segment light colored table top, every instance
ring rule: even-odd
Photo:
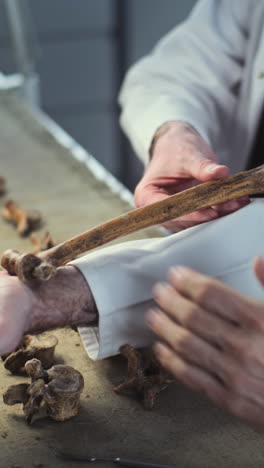
[[[125,371],[125,362],[119,357],[94,363],[87,357],[77,333],[71,330],[56,331],[59,341],[56,355],[58,362],[64,362],[80,370],[85,377],[85,388],[82,398],[81,410],[76,418],[63,423],[58,423],[48,420],[40,420],[27,427],[20,406],[8,407],[0,400],[0,467],[11,468],[53,468],[85,466],[79,463],[59,460],[54,456],[54,448],[75,450],[83,454],[107,456],[122,456],[166,463],[174,463],[187,468],[236,468],[263,467],[264,447],[263,437],[230,418],[199,396],[185,389],[177,383],[172,385],[159,397],[155,408],[150,412],[144,410],[139,402],[127,396],[116,396],[112,388],[120,382]],[[44,215],[46,223],[42,231],[49,230],[57,241],[62,241],[91,227],[129,210],[129,206],[90,173],[88,169],[73,159],[68,151],[57,143],[49,132],[13,94],[1,92],[0,97],[0,174],[8,179],[8,196],[19,202],[23,207],[37,209]],[[11,247],[25,252],[31,248],[29,240],[19,238],[12,227],[0,220],[0,252]],[[26,379],[12,376],[0,365],[0,380],[1,394],[9,385]],[[135,238],[157,235],[155,229],[128,237]],[[114,465],[105,463],[97,464],[98,468]],[[3,203],[0,198],[0,209]]]

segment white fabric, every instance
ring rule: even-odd
[[[117,353],[120,346],[126,342],[137,347],[149,344],[153,341],[153,337],[146,325],[144,319],[144,313],[152,304],[152,287],[156,282],[165,280],[169,267],[177,265],[186,265],[208,275],[216,277],[242,293],[255,298],[264,300],[264,289],[255,277],[252,267],[253,258],[259,254],[264,254],[264,200],[258,199],[240,210],[227,216],[164,238],[149,239],[129,242],[96,251],[72,262],[83,274],[92,290],[99,312],[99,328],[80,327],[79,331],[88,354],[94,359],[100,359]]]
[[[237,172],[243,169],[251,146],[264,97],[264,80],[258,77],[264,69],[264,0],[199,0],[186,22],[178,26],[163,38],[151,54],[132,67],[126,78],[120,96],[120,103],[123,108],[121,123],[141,159],[147,163],[151,141],[157,128],[167,121],[176,120],[186,121],[193,125],[212,146],[222,163],[228,164],[232,172]]]

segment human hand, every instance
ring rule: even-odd
[[[80,271],[73,266],[67,266],[58,269],[55,276],[47,282],[39,282],[35,281],[29,284],[24,284],[16,276],[10,276],[4,272],[0,272],[0,356],[14,350],[20,342],[23,335],[27,333],[38,333],[56,328],[61,328],[67,326],[89,325],[92,322],[96,322],[98,315],[97,308],[95,303],[89,286]]]
[[[172,270],[169,275],[169,284],[159,284],[154,289],[154,298],[162,309],[154,309],[148,312],[146,321],[151,328],[163,343],[157,343],[154,347],[158,360],[169,372],[189,387],[203,394],[215,403],[237,417],[256,427],[264,427],[264,303],[247,297],[236,292],[217,280],[205,276],[186,268],[179,267]],[[259,258],[255,262],[255,273],[264,286],[264,261]]]
[[[153,148],[152,157],[144,175],[135,190],[135,203],[138,208],[155,202],[199,184],[205,182],[227,176],[229,171],[227,166],[218,165],[217,157],[209,146],[193,127],[183,122],[178,122],[174,121],[163,125],[157,132]],[[221,204],[189,214],[168,222],[164,224],[165,227],[175,232],[219,217],[234,211],[248,203],[248,197],[242,197],[242,198]]]
[[[24,332],[28,327],[29,318],[31,313],[34,300],[31,290],[25,285],[15,276],[10,276],[4,272],[0,272],[0,355],[6,354],[14,350],[20,342]]]

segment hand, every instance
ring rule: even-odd
[[[157,343],[154,347],[158,359],[165,368],[187,386],[206,395],[211,400],[229,412],[256,427],[264,427],[264,302],[258,301],[239,294],[217,280],[205,276],[186,268],[180,267],[172,270],[169,275],[169,284],[159,284],[154,289],[154,298],[162,309],[148,311],[147,322],[151,328],[159,337],[162,343]],[[264,286],[264,261],[258,258],[255,263],[255,273]]]
[[[227,176],[229,171],[227,166],[219,165],[216,156],[210,147],[196,131],[193,127],[183,122],[169,122],[161,127],[157,132],[154,144],[152,158],[143,177],[135,189],[135,203],[138,208],[160,200],[201,183]],[[163,224],[169,229],[176,232],[181,230],[219,217],[234,211],[248,203],[248,196],[206,209],[194,212],[190,214]]]
[[[0,272],[0,355],[8,353],[14,350],[20,342],[25,330],[28,328],[28,323],[34,300],[31,290],[20,281],[17,277],[11,276],[4,272]]]
[[[0,271],[0,356],[14,350],[20,342],[23,335],[27,333],[33,333],[51,330],[55,328],[69,326],[86,325],[97,320],[98,315],[96,305],[89,287],[86,281],[80,272],[74,266],[67,266],[58,269],[55,276],[47,282],[33,282],[29,284],[24,284],[16,276],[10,276],[6,273]]]

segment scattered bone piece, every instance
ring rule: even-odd
[[[22,209],[12,200],[6,200],[2,213],[2,217],[7,221],[9,221],[14,224],[17,228],[18,233],[22,236],[26,236],[30,234],[34,230],[41,226],[42,220],[41,215],[36,211],[26,211]]]
[[[31,379],[31,384],[24,383],[10,386],[3,395],[4,404],[11,405],[18,403],[23,403],[23,409],[26,419],[29,424],[40,418],[47,416],[56,421],[63,421],[74,417],[78,412],[80,404],[80,395],[84,387],[84,379],[80,372],[69,366],[63,365],[56,365],[46,371],[42,367],[40,361],[36,359],[32,359],[25,364],[25,368],[28,375]]]
[[[150,348],[145,348],[140,351],[135,349],[127,343],[120,348],[120,353],[128,360],[128,374],[126,380],[114,389],[115,393],[120,393],[126,390],[135,390],[138,395],[143,399],[143,404],[145,409],[152,409],[154,405],[156,397],[159,393],[167,388],[170,383],[175,381],[167,378],[164,373],[163,375],[162,369],[156,360],[154,355]]]
[[[4,177],[0,176],[0,196],[5,194],[6,192],[6,181]]]
[[[13,250],[8,250],[2,255],[1,265],[11,275],[17,275],[21,281],[26,282],[36,279],[46,281],[56,274],[56,269],[66,264],[71,260],[79,255],[123,236],[151,226],[157,225],[200,209],[202,209],[246,195],[250,195],[258,193],[264,193],[264,164],[254,169],[231,176],[201,184],[144,207],[133,210],[96,227],[50,249],[36,255],[28,254],[22,255]]]
[[[40,252],[44,251],[51,248],[55,246],[56,244],[53,240],[49,232],[46,232],[43,238],[39,237],[36,233],[32,233],[30,237],[30,238],[32,242],[35,246],[36,247],[29,252],[32,254],[36,254]]]
[[[17,350],[13,352],[6,356],[2,356],[2,359],[4,359],[4,367],[12,373],[15,374],[25,374],[25,363],[32,358],[36,358],[41,361],[43,367],[47,369],[53,364],[55,348],[58,343],[58,340],[56,336],[51,334],[45,333],[35,335],[24,335],[23,339]]]
[[[21,384],[13,385],[9,386],[7,390],[3,395],[3,402],[9,405],[12,405],[20,403],[24,403],[26,400],[26,392],[30,384],[26,383],[19,383]]]

